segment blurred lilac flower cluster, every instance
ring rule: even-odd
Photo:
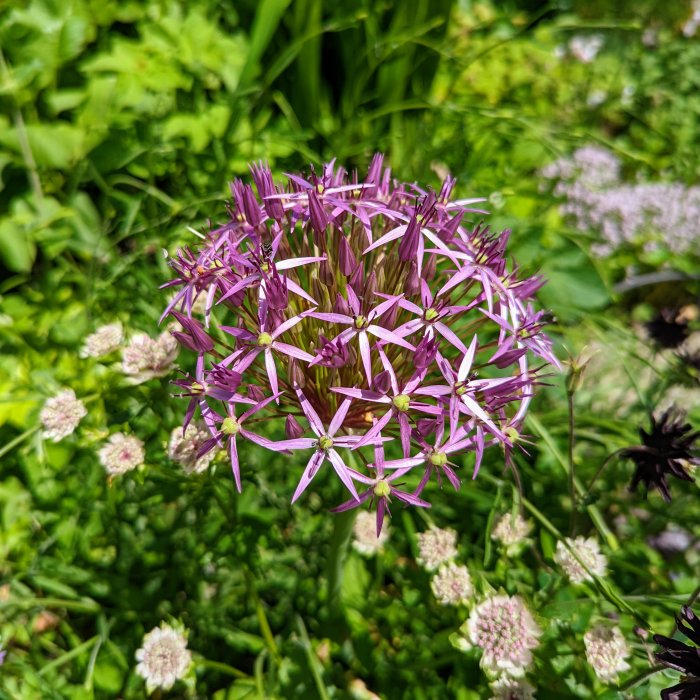
[[[621,180],[621,165],[619,159],[607,149],[589,145],[579,149],[570,157],[558,159],[540,171],[544,178],[554,183],[553,193],[564,200],[560,210],[581,232],[596,232],[601,239],[591,247],[594,253],[602,257],[609,256],[623,246],[633,246],[648,252],[661,249],[680,254],[697,249],[700,239],[700,187],[687,187],[679,183],[643,182],[632,184]]]
[[[227,223],[206,233],[196,249],[183,248],[169,261],[176,276],[164,286],[177,289],[163,316],[181,325],[172,335],[197,356],[195,373],[174,381],[187,401],[185,428],[197,412],[212,436],[199,448],[198,457],[222,446],[228,450],[237,489],[241,489],[240,445],[248,441],[276,452],[304,452],[308,461],[291,500],[297,500],[326,463],[343,483],[351,498],[335,510],[345,510],[367,502],[376,506],[378,533],[392,500],[419,507],[430,506],[420,495],[432,476],[459,489],[458,456],[474,452],[473,475],[477,474],[486,448],[500,445],[509,464],[542,366],[558,363],[543,329],[548,317],[532,303],[543,281],[539,276],[523,278],[505,262],[509,231],[498,233],[470,220],[486,213],[471,206],[480,200],[451,200],[455,179],[447,177],[438,193],[395,181],[377,154],[364,181],[331,162],[307,178],[289,174],[286,188],[273,183],[271,172],[260,164],[251,167],[255,188],[238,180],[232,183]],[[275,417],[288,439],[273,442],[262,427]],[[396,438],[398,459],[385,458],[385,444]],[[403,486],[416,475],[413,488]]]

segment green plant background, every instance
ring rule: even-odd
[[[586,143],[602,144],[621,158],[627,177],[695,184],[699,179],[700,43],[680,31],[691,10],[689,3],[526,2],[362,0],[356,3],[324,3],[319,0],[144,0],[8,0],[0,5],[0,643],[9,652],[0,672],[0,698],[144,698],[133,656],[145,633],[164,619],[180,619],[188,629],[196,671],[169,696],[195,698],[371,698],[486,698],[490,693],[476,656],[458,652],[449,641],[466,612],[436,605],[426,573],[415,564],[416,534],[430,523],[458,530],[461,558],[486,589],[524,594],[546,630],[537,659],[538,698],[657,698],[673,674],[647,676],[652,645],[647,631],[670,633],[678,606],[698,592],[698,490],[677,488],[670,510],[654,493],[646,500],[626,492],[632,465],[614,461],[585,496],[585,487],[609,453],[638,441],[637,429],[668,392],[680,387],[695,425],[700,417],[697,371],[652,347],[638,325],[662,307],[698,303],[697,281],[639,287],[629,294],[615,292],[621,279],[669,268],[697,276],[698,256],[623,250],[602,261],[589,252],[597,233],[570,229],[551,194],[541,191],[540,168]],[[87,333],[117,319],[132,331],[156,334],[169,273],[163,254],[191,241],[189,230],[223,219],[229,180],[247,175],[249,162],[266,160],[278,175],[333,158],[363,173],[374,151],[383,151],[399,179],[437,186],[447,170],[457,176],[459,196],[487,196],[493,228],[513,228],[511,253],[523,269],[549,279],[540,297],[557,319],[553,332],[561,359],[594,346],[600,360],[575,397],[577,416],[574,461],[581,487],[576,504],[570,498],[566,393],[562,376],[553,376],[534,404],[529,455],[518,458],[524,490],[519,493],[497,454],[459,493],[436,493],[429,516],[397,509],[385,553],[370,560],[350,551],[342,580],[343,624],[329,618],[326,574],[335,521],[325,505],[341,501],[341,489],[329,481],[294,508],[288,502],[301,467],[280,456],[248,449],[241,497],[223,458],[203,477],[187,477],[167,459],[166,439],[183,414],[165,378],[130,387],[119,372],[118,361],[98,362],[77,355]],[[610,578],[582,589],[569,585],[551,561],[556,541],[568,531],[572,508],[610,556]],[[601,684],[586,664],[581,635],[599,616],[615,616],[633,648],[632,669],[619,686]],[[56,444],[42,440],[37,428],[42,403],[66,385],[87,399],[88,413],[77,435]],[[139,471],[108,483],[95,453],[109,431],[128,427],[147,443],[147,464]],[[495,515],[523,503],[537,526],[531,547],[511,560],[488,537]],[[603,35],[605,47],[589,65],[556,55],[573,35]],[[695,546],[666,558],[647,543],[668,526],[692,530]],[[648,28],[658,35],[654,49],[641,42]]]

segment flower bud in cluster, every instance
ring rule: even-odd
[[[503,677],[494,682],[491,686],[491,690],[493,694],[490,700],[534,700],[534,696],[535,688],[525,680]]]
[[[583,634],[587,661],[594,670],[599,679],[607,683],[616,682],[619,674],[631,668],[626,660],[630,654],[630,650],[620,629],[616,626],[612,627],[600,624]]]
[[[417,559],[418,564],[422,566],[429,571],[435,571],[443,564],[453,560],[457,555],[456,543],[457,533],[451,529],[442,529],[433,527],[426,531],[418,534],[418,545],[420,554]]]
[[[578,584],[594,580],[592,575],[604,576],[607,568],[607,559],[600,551],[599,543],[594,539],[580,536],[574,539],[566,538],[566,543],[558,541],[553,560],[562,568],[569,579],[574,583]]]
[[[168,448],[168,457],[173,461],[181,465],[187,474],[205,472],[217,454],[212,450],[198,457],[199,450],[211,436],[203,423],[195,422],[188,425],[184,431],[181,426],[174,428],[171,432]]]
[[[110,476],[120,475],[132,470],[144,463],[145,455],[143,442],[133,435],[126,435],[122,433],[116,433],[111,435],[107,442],[98,452],[99,461]]]
[[[389,536],[388,529],[382,530],[379,536],[377,536],[374,516],[370,512],[362,511],[357,514],[353,527],[353,537],[352,546],[356,551],[365,556],[372,556],[378,553],[383,547]]]
[[[474,592],[470,574],[467,568],[462,565],[458,565],[453,562],[447,562],[441,566],[431,580],[431,588],[438,602],[443,605],[455,605],[466,604],[471,598]]]
[[[541,631],[522,599],[518,596],[492,595],[476,606],[472,611],[467,621],[460,629],[462,641],[456,645],[465,650],[473,646],[482,649],[481,665],[483,669],[494,676],[522,677],[533,661],[532,650],[538,646]]]
[[[173,365],[179,349],[178,342],[169,332],[165,332],[155,339],[150,338],[147,334],[139,334],[134,336],[122,352],[122,371],[131,378],[134,383],[142,383],[156,377],[164,376],[172,371]]]
[[[66,389],[46,401],[39,416],[43,429],[43,436],[57,442],[73,433],[80,421],[87,413],[85,406],[76,396],[72,389]]]
[[[519,514],[505,513],[496,524],[492,532],[492,539],[501,543],[509,554],[516,552],[520,549],[520,545],[524,543],[532,528],[532,523],[526,520]]]
[[[84,358],[89,357],[99,358],[107,355],[118,349],[121,345],[123,338],[123,329],[121,323],[114,323],[102,326],[86,338],[82,349],[79,355]]]
[[[156,627],[144,636],[141,647],[136,652],[137,665],[136,671],[145,681],[149,693],[156,689],[170,690],[176,681],[185,677],[192,663],[192,656],[187,647],[187,639],[185,633],[162,622],[160,627]]]
[[[286,186],[275,184],[269,170],[260,163],[251,167],[255,188],[241,181],[232,183],[227,222],[205,234],[196,250],[182,249],[170,261],[175,277],[163,286],[177,289],[162,317],[178,321],[173,332],[178,343],[196,355],[196,372],[190,384],[202,390],[181,392],[188,400],[184,424],[199,414],[212,435],[207,448],[227,442],[237,489],[242,484],[238,454],[249,443],[286,454],[305,451],[306,469],[300,467],[294,503],[315,479],[339,478],[356,506],[367,501],[376,509],[379,531],[396,498],[408,506],[429,507],[420,495],[430,480],[460,488],[460,456],[470,452],[476,455],[475,473],[487,448],[514,449],[510,434],[522,426],[544,362],[559,366],[544,329],[548,316],[536,308],[534,296],[543,283],[540,277],[522,278],[506,253],[509,232],[492,232],[480,221],[487,212],[471,206],[482,199],[451,200],[456,180],[446,176],[439,193],[396,181],[377,154],[364,181],[332,162],[305,177],[289,174]],[[124,371],[139,381],[164,373],[173,359],[169,351],[154,359],[151,339],[139,337],[124,352]],[[225,396],[213,380],[225,370],[249,388],[239,392],[237,381]],[[387,443],[387,477],[383,479],[370,452]],[[205,299],[203,318],[193,318],[194,308]],[[284,429],[287,439],[275,442],[266,437]],[[348,450],[362,450],[362,457],[349,464]],[[287,419],[292,414],[302,430]]]

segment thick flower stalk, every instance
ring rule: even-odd
[[[174,337],[197,356],[195,375],[176,381],[189,401],[185,425],[197,414],[212,434],[202,450],[228,448],[238,490],[244,476],[237,452],[249,442],[277,452],[310,451],[292,500],[299,498],[326,462],[354,501],[379,508],[379,526],[392,496],[406,506],[428,506],[422,495],[430,476],[445,477],[458,489],[464,453],[474,453],[473,474],[477,473],[485,449],[500,446],[509,460],[544,364],[558,364],[543,330],[545,316],[533,306],[534,295],[544,282],[539,276],[523,279],[505,261],[509,232],[492,233],[479,221],[485,212],[469,206],[481,200],[451,200],[455,180],[447,177],[438,194],[393,180],[380,155],[375,156],[364,181],[331,163],[306,178],[289,174],[287,186],[276,185],[269,170],[259,164],[251,167],[255,188],[240,181],[232,182],[228,221],[202,236],[197,248],[180,250],[170,261],[176,277],[164,286],[176,289],[164,315],[180,324]],[[271,440],[270,419],[283,426],[288,440]],[[241,428],[240,414],[246,415],[246,429]]]

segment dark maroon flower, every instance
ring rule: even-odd
[[[680,615],[676,619],[678,630],[688,639],[696,645],[692,646],[662,635],[654,635],[654,641],[665,649],[664,651],[655,653],[655,658],[663,665],[681,672],[683,676],[680,683],[661,692],[661,700],[698,700],[700,696],[700,647],[700,620],[688,606],[683,606]]]
[[[636,467],[630,486],[630,490],[635,490],[639,483],[643,483],[648,494],[649,488],[658,488],[666,502],[671,502],[671,497],[667,480],[668,475],[689,482],[693,481],[687,470],[687,465],[700,463],[694,453],[694,443],[700,433],[692,430],[692,426],[684,421],[684,414],[671,406],[658,420],[651,414],[651,429],[649,433],[640,427],[639,432],[643,444],[626,448],[620,452],[620,456],[634,460]]]
[[[660,347],[670,349],[676,348],[682,344],[688,336],[689,332],[687,321],[676,309],[665,308],[660,310],[654,318],[646,323],[645,327],[649,336],[654,343]]]

